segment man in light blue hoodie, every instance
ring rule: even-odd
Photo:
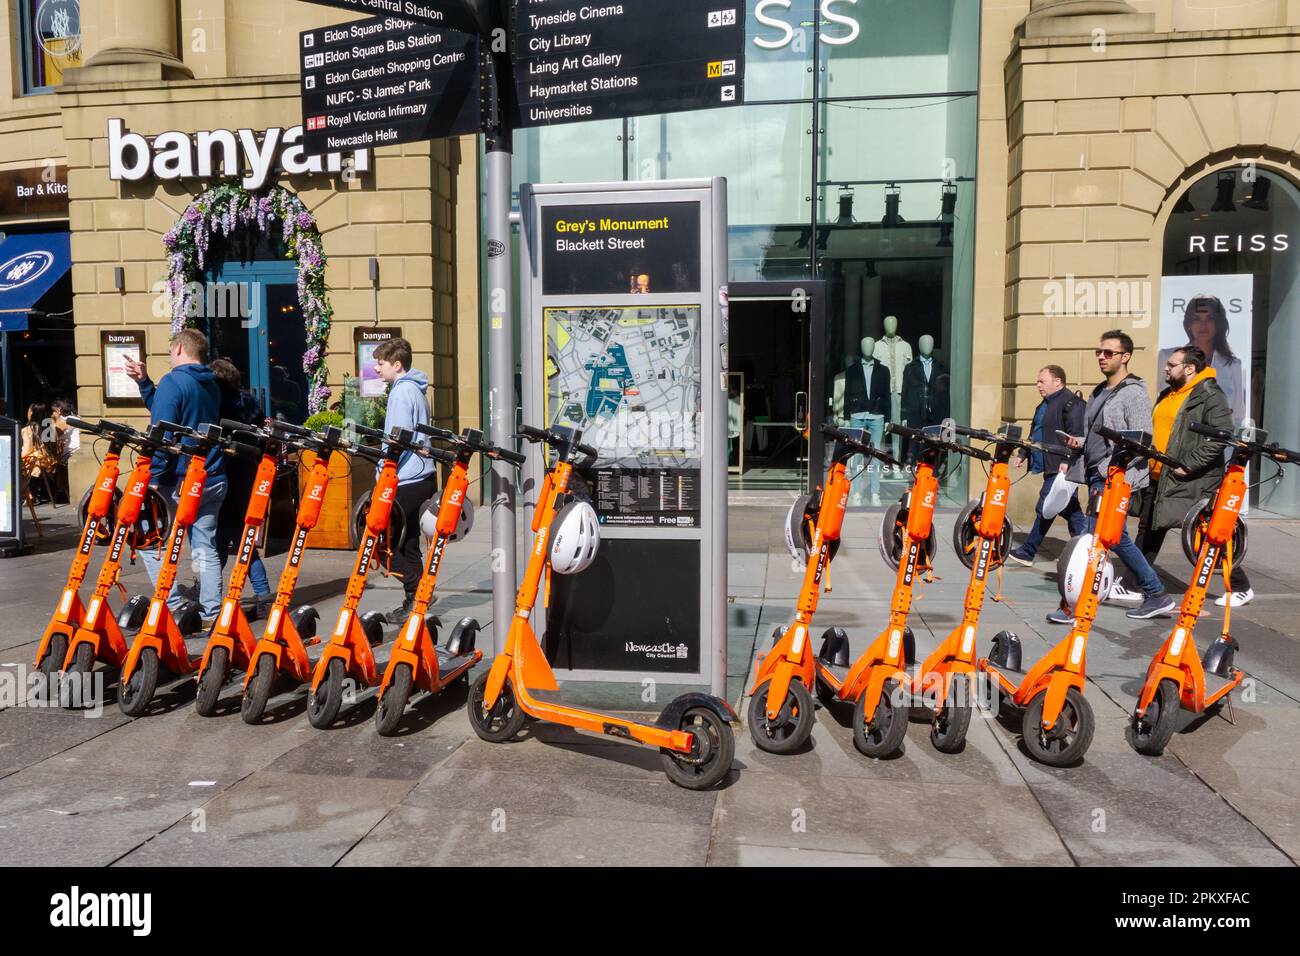
[[[398,472],[399,481],[395,502],[405,514],[407,533],[401,548],[392,554],[391,569],[402,578],[405,595],[404,604],[385,615],[390,624],[403,624],[409,615],[422,571],[418,523],[420,504],[438,494],[436,463],[407,450],[400,456]],[[384,425],[385,435],[395,428],[414,430],[416,425],[430,423],[430,411],[426,396],[430,381],[422,371],[411,369],[412,351],[409,342],[402,338],[394,338],[379,345],[374,354],[378,375],[388,386],[387,407]]]

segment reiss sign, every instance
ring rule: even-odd
[[[793,0],[759,0],[755,8],[755,17],[761,26],[775,32],[752,38],[755,45],[766,50],[783,50],[793,44],[795,49],[800,49],[803,39],[803,32],[791,11]],[[819,0],[822,26],[819,36],[821,42],[833,46],[842,46],[851,44],[860,36],[861,30],[856,11],[860,0]],[[846,12],[845,7],[856,8]]]

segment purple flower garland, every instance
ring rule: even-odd
[[[308,342],[302,364],[309,383],[308,407],[309,415],[327,409],[332,392],[326,382],[326,357],[333,310],[325,286],[326,259],[315,219],[298,197],[277,185],[258,193],[250,193],[234,182],[210,188],[191,203],[177,221],[162,237],[167,253],[168,273],[167,286],[171,304],[173,333],[180,331],[201,313],[194,299],[194,288],[201,283],[213,234],[229,236],[241,227],[267,232],[278,219],[282,238],[288,248],[287,257],[297,259],[297,291]]]

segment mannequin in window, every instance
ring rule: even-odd
[[[919,428],[940,423],[950,415],[949,370],[933,356],[934,338],[927,334],[921,336],[918,342],[919,356],[906,366],[903,373],[901,409],[903,422],[911,428]],[[909,462],[914,449],[908,449],[905,453]]]
[[[888,369],[890,377],[891,404],[890,421],[901,421],[901,402],[903,371],[913,358],[912,348],[898,333],[899,320],[896,316],[890,315],[883,319],[884,335],[875,345],[874,358]],[[899,436],[893,436],[893,453],[895,458],[899,458]]]
[[[866,428],[874,445],[881,445],[885,422],[890,420],[890,383],[888,369],[874,358],[877,342],[868,335],[860,340],[860,355],[850,361],[845,371],[836,375],[833,385],[832,410],[835,422],[841,426]],[[880,506],[880,464],[873,459],[866,463],[872,506]],[[863,463],[859,455],[849,467],[850,474],[859,474],[853,483],[851,504],[863,505],[861,470]]]

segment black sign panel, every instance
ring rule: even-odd
[[[655,527],[694,528],[700,525],[700,469],[673,468],[669,469],[647,469],[639,471],[620,469],[600,469],[595,472],[593,503],[601,524],[626,527]]]
[[[397,16],[421,21],[428,25],[443,27],[476,34],[480,31],[479,23],[474,14],[474,9],[487,4],[490,0],[305,0],[312,3],[347,10],[357,14]]]
[[[515,125],[521,127],[729,106],[743,102],[745,6],[740,0],[520,0],[516,8],[515,79],[518,109]]]
[[[700,594],[700,546],[696,540],[632,539],[605,539],[592,565],[578,575],[553,575],[543,645],[548,660],[556,668],[673,674],[698,673],[701,667]]]
[[[639,294],[700,291],[700,204],[688,202],[553,206],[542,208],[542,282],[544,295]]]
[[[480,123],[480,68],[477,36],[394,17],[378,17],[300,33],[303,142],[306,153],[316,154],[426,140],[478,131]]]

